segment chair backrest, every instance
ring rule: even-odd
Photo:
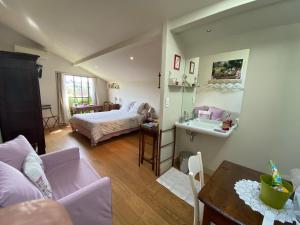
[[[197,155],[193,156],[190,157],[188,161],[188,166],[190,174],[194,178],[199,172],[200,184],[200,188],[202,188],[204,184],[204,177],[203,168],[202,157],[201,152],[197,152]]]
[[[199,204],[198,195],[198,191],[201,190],[204,184],[204,179],[203,166],[201,152],[197,152],[197,155],[193,156],[190,157],[188,161],[189,174],[189,178],[193,195],[194,199],[194,220],[193,225],[197,225],[202,224],[203,211],[203,207],[200,207]],[[199,189],[196,188],[195,177],[199,172],[200,184],[200,185]]]

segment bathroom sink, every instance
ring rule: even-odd
[[[177,122],[175,123],[176,127],[192,131],[192,132],[201,133],[202,133],[219,137],[221,137],[225,138],[231,135],[231,134],[236,127],[237,125],[232,126],[228,131],[226,131],[222,130],[221,125],[222,127],[222,122],[214,120],[203,119],[198,118],[185,122],[181,122],[183,123]]]

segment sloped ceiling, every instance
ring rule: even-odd
[[[187,13],[222,0],[191,0],[187,1],[177,0],[89,0],[28,0],[24,1],[16,0],[0,0],[0,21],[11,28],[43,46],[48,50],[53,52],[73,62],[108,47],[153,29],[159,28],[164,20],[181,16]],[[98,75],[112,80],[119,79],[122,73],[122,79],[126,79],[125,73],[131,73],[131,69],[125,70],[126,66],[132,66],[132,62],[127,60],[129,55],[134,53],[140,57],[135,57],[136,63],[145,61],[148,67],[151,60],[160,60],[159,54],[161,53],[158,39],[140,46],[136,46],[132,49],[132,53],[128,49],[125,51],[120,51],[116,54],[108,55],[102,60],[97,59],[87,63],[84,66],[93,71]],[[133,79],[139,79],[143,76],[149,76],[144,74],[142,70],[138,70]],[[148,61],[143,54],[145,50],[149,52]],[[127,57],[126,60],[122,61],[122,57]],[[128,76],[129,80],[133,77]],[[151,43],[153,47],[149,46]]]
[[[280,1],[274,4],[263,7],[228,17],[221,20],[214,21],[210,23],[205,24],[186,31],[179,34],[178,35],[184,43],[190,45],[194,43],[200,43],[204,45],[210,42],[217,40],[221,40],[226,37],[259,30],[266,29],[271,27],[284,25],[296,23],[300,23],[300,0],[288,0],[286,1]],[[211,32],[207,32],[207,28],[211,30]],[[290,34],[281,34],[287,36]]]
[[[135,81],[148,80],[146,81],[156,80],[161,67],[161,37],[158,37],[150,42],[139,45],[134,47],[121,49],[102,56],[89,61],[82,66],[87,66],[88,68],[92,68],[100,73],[104,79],[111,81]],[[129,59],[133,56],[133,60]]]

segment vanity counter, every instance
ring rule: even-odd
[[[180,123],[181,122],[176,122],[175,125],[176,127],[188,130],[197,133],[202,133],[218,137],[225,138],[229,137],[237,126],[237,124],[234,125],[227,131],[222,130],[222,122],[214,120],[202,119],[198,118],[189,121]]]

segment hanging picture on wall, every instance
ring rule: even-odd
[[[195,63],[196,62],[190,61],[189,72],[190,74],[194,74],[195,67]]]
[[[215,62],[213,63],[212,74],[212,79],[241,79],[241,71],[243,63],[243,59],[237,59],[233,60],[223,61]]]
[[[180,70],[181,56],[180,56],[176,54],[175,53],[174,60],[174,70]]]

